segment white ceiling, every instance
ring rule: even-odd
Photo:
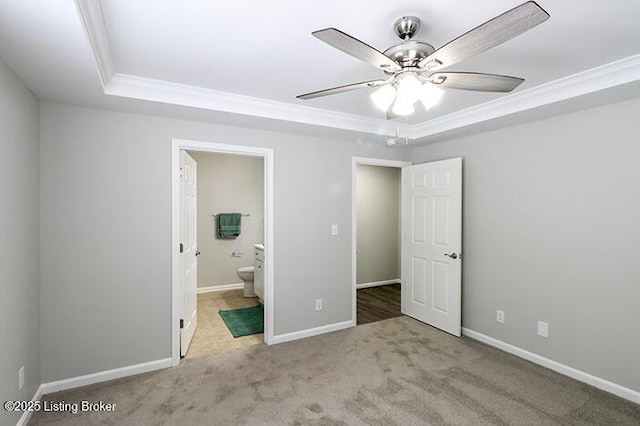
[[[100,5],[103,32],[114,73],[180,84],[235,95],[242,95],[269,101],[260,107],[267,109],[272,101],[288,104],[277,119],[282,120],[299,106],[305,114],[317,113],[317,109],[333,111],[334,115],[321,114],[326,123],[338,117],[337,112],[362,117],[361,127],[384,117],[372,106],[367,89],[304,101],[294,98],[301,93],[382,77],[379,71],[311,37],[311,31],[333,26],[381,50],[400,42],[393,32],[392,23],[402,15],[416,15],[423,21],[422,28],[415,38],[438,47],[479,24],[519,4],[523,0],[451,0],[375,2],[360,0],[327,0],[321,1],[277,0],[269,2],[238,0],[229,2],[193,0],[136,0],[77,0],[78,5]],[[555,1],[538,0],[551,16],[547,22],[500,46],[448,69],[513,75],[527,79],[516,91],[523,92],[574,74],[637,55],[640,51],[640,2],[625,0],[600,1],[590,0]],[[0,60],[16,72],[39,97],[52,101],[92,106],[117,108],[119,102],[104,93],[96,66],[95,45],[91,48],[74,1],[21,0],[0,2]],[[448,90],[441,104],[427,112],[421,111],[410,118],[409,124],[432,123],[453,113],[505,96],[500,95]],[[388,133],[390,127],[381,122],[379,133]],[[132,96],[141,99],[155,99],[148,95]],[[181,105],[194,106],[203,104],[186,102]],[[252,115],[252,109],[240,113]],[[205,108],[216,110],[209,103]]]

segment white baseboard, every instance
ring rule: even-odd
[[[640,405],[640,392],[630,389],[604,379],[544,357],[475,331],[463,327],[462,330],[464,335],[489,345],[557,372],[600,389],[636,403]]]
[[[388,280],[373,282],[356,284],[356,289],[360,289],[381,286],[400,283],[400,279],[399,278],[397,279]]]
[[[33,412],[31,411],[24,411],[22,415],[16,424],[16,426],[25,426],[28,424],[29,420],[30,419]],[[43,394],[43,387],[44,386],[40,385],[34,394],[31,399],[31,401],[36,401],[40,400]]]
[[[273,343],[276,344],[305,338],[353,327],[354,325],[353,320],[345,321],[344,322],[336,323],[309,329],[274,336]]]
[[[229,284],[213,286],[201,287],[197,287],[197,294],[224,291],[229,290],[244,289],[244,283],[236,283],[232,284]]]
[[[111,380],[139,374],[161,369],[172,367],[172,358],[167,358],[158,360],[129,366],[90,374],[61,380],[42,384],[41,386],[42,394],[47,394]]]

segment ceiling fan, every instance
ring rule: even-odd
[[[299,95],[297,99],[311,99],[358,89],[380,87],[370,95],[375,105],[387,113],[387,119],[412,114],[414,110],[414,105],[419,99],[427,110],[436,104],[444,93],[441,88],[489,92],[510,92],[520,85],[525,79],[509,76],[469,72],[434,72],[452,65],[503,43],[546,21],[551,16],[534,1],[529,1],[503,13],[467,32],[436,50],[428,43],[412,40],[420,27],[420,20],[413,16],[406,16],[397,20],[394,25],[395,33],[404,41],[382,52],[355,38],[335,28],[328,28],[312,32],[313,36],[346,53],[378,68],[386,74],[386,78],[345,85]]]

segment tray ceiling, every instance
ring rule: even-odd
[[[311,37],[311,31],[334,26],[381,50],[399,42],[393,31],[393,22],[402,15],[417,15],[422,21],[422,29],[414,38],[438,47],[481,23],[517,5],[521,0],[397,1],[393,2],[345,1],[330,0],[310,2],[283,0],[268,2],[237,1],[233,2],[176,1],[77,0],[75,4],[28,0],[2,5],[0,58],[9,64],[38,95],[53,100],[88,104],[95,95],[98,73],[87,64],[97,61],[103,76],[104,93],[268,118],[328,126],[380,134],[391,134],[397,124],[384,120],[384,114],[373,107],[367,89],[306,101],[294,99],[300,93],[381,77],[381,72]],[[504,95],[448,90],[441,103],[426,113],[419,108],[405,123],[410,132],[460,116],[460,111],[477,111],[498,106],[497,116],[510,113],[503,105],[522,104],[519,94],[534,94],[546,85],[550,88],[538,103],[562,101],[549,95],[557,91],[563,80],[582,84],[581,90],[586,93],[639,79],[640,3],[620,0],[604,3],[591,0],[556,1],[542,0],[537,2],[551,14],[550,20],[502,45],[460,63],[446,70],[483,72],[518,76],[527,79],[510,97],[519,102],[503,102]],[[65,62],[68,71],[78,84],[62,91],[49,87],[64,76]],[[15,51],[16,43],[39,48],[41,56]],[[37,72],[50,64],[50,76]],[[233,104],[236,111],[223,108]],[[89,34],[90,50],[84,32]],[[534,103],[523,109],[540,106]]]

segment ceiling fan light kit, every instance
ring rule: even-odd
[[[433,85],[436,84],[441,84],[444,80],[436,82],[429,80],[422,80],[418,69],[415,71],[404,71],[395,77],[393,82],[382,86],[372,92],[371,97],[376,107],[383,111],[387,111],[391,105],[394,116],[404,116],[412,114],[415,110],[414,105],[419,99],[427,111],[439,102],[444,94],[443,90]]]
[[[409,99],[414,102],[418,99],[419,95],[419,91],[422,85],[419,74],[417,72],[409,71],[400,74],[396,77],[397,85],[397,89],[399,96]]]
[[[394,103],[392,107],[392,113],[397,116],[404,116],[411,115],[415,111],[414,104],[415,101],[410,96],[404,95],[406,96],[397,96]]]
[[[397,91],[394,85],[388,84],[389,85],[384,85],[373,91],[370,96],[376,107],[383,111],[387,111],[392,104],[396,97]]]
[[[408,71],[400,74],[395,77],[397,86],[397,95],[392,110],[395,115],[404,116],[412,114],[415,111],[414,104],[418,99],[420,95],[421,83],[419,75],[416,72]]]
[[[424,108],[428,110],[439,103],[445,92],[443,90],[431,83],[425,83],[421,88],[420,96],[420,100]]]
[[[335,28],[328,28],[313,32],[313,36],[342,51],[379,69],[386,74],[386,78],[341,86],[309,93],[297,96],[298,99],[310,99],[363,88],[379,87],[371,94],[371,99],[377,108],[387,112],[387,117],[411,115],[414,111],[414,105],[419,99],[426,110],[437,104],[442,98],[445,89],[451,89],[508,93],[523,83],[524,79],[509,76],[469,72],[432,72],[449,66],[501,44],[535,27],[548,19],[550,15],[534,1],[528,1],[484,23],[456,38],[438,49],[425,42],[412,40],[413,36],[419,31],[421,23],[419,18],[412,16],[405,16],[397,20],[394,25],[394,31],[403,42],[391,47],[382,52],[355,38]]]

